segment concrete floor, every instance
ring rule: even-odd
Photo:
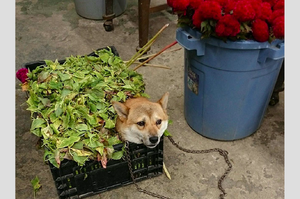
[[[143,67],[137,70],[144,76],[146,84],[146,92],[156,101],[166,91],[170,92],[168,112],[173,124],[169,126],[169,130],[181,146],[197,149],[221,148],[228,151],[233,168],[223,185],[227,193],[226,199],[283,199],[285,191],[284,180],[284,92],[280,92],[280,102],[276,106],[268,108],[261,126],[254,134],[241,140],[223,142],[205,138],[191,129],[184,119],[183,86],[184,53],[183,49],[175,52],[162,54],[150,63],[168,65],[171,70],[148,67]],[[71,55],[84,55],[90,53],[95,49],[110,45],[115,46],[123,60],[129,60],[136,51],[138,44],[138,31],[137,0],[128,0],[126,12],[114,19],[115,30],[111,32],[106,32],[103,27],[103,20],[91,20],[82,18],[76,12],[73,0],[16,0],[16,71],[28,62],[47,59],[62,59]],[[181,152],[177,149],[166,139],[164,145],[164,161],[172,177],[171,181],[164,175],[138,183],[141,187],[176,199],[187,199],[198,198],[207,199],[218,198],[220,192],[217,187],[217,180],[223,174],[226,164],[220,156],[214,153],[199,155],[192,155]],[[57,192],[48,166],[43,161],[43,150],[36,148],[37,137],[30,133],[30,113],[26,110],[25,93],[21,91],[18,80],[16,78],[16,114],[15,140],[16,144],[15,168],[16,198],[21,199],[33,198],[33,189],[30,182],[35,176],[39,177],[42,189],[37,192],[36,199],[58,199]],[[149,38],[153,36],[165,24],[170,24],[153,45],[149,54],[157,52],[165,46],[175,41],[176,17],[165,11],[151,14]],[[91,199],[152,198],[137,191],[133,184],[97,195],[89,197]],[[177,44],[173,49],[181,47]]]

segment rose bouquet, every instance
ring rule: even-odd
[[[284,0],[167,0],[168,5],[172,8],[173,12],[178,15],[178,25],[181,27],[188,26],[201,32],[203,38],[206,37],[216,37],[226,41],[227,39],[234,40],[252,40],[260,42],[271,41],[275,39],[284,39]]]

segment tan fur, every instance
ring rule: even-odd
[[[115,102],[111,102],[118,115],[116,123],[116,129],[119,133],[124,141],[127,140],[127,141],[139,144],[144,143],[147,147],[152,148],[156,146],[159,142],[161,137],[166,129],[168,125],[167,105],[169,93],[167,91],[158,102],[152,102],[147,99],[142,97],[129,99],[125,103]],[[159,120],[162,122],[159,125]]]

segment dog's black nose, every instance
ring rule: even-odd
[[[151,137],[149,138],[150,142],[154,144],[158,142],[158,137],[156,136]]]

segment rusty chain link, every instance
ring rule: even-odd
[[[222,182],[223,182],[225,178],[231,170],[232,169],[232,165],[228,157],[228,152],[219,148],[216,148],[204,150],[194,150],[186,149],[180,146],[175,142],[171,136],[168,136],[168,138],[172,144],[182,151],[193,154],[201,154],[213,152],[218,152],[224,159],[228,166],[228,167],[223,175],[222,175],[218,181],[218,187],[221,192],[222,192],[219,196],[220,199],[224,199],[224,198],[226,195],[226,193],[223,187],[222,186]],[[129,143],[127,140],[126,143],[125,149],[126,153],[125,153],[129,169],[130,173],[133,183],[138,191],[157,198],[164,199],[171,199],[171,198],[160,195],[143,189],[139,187],[135,179],[133,174],[131,161],[129,153]]]

